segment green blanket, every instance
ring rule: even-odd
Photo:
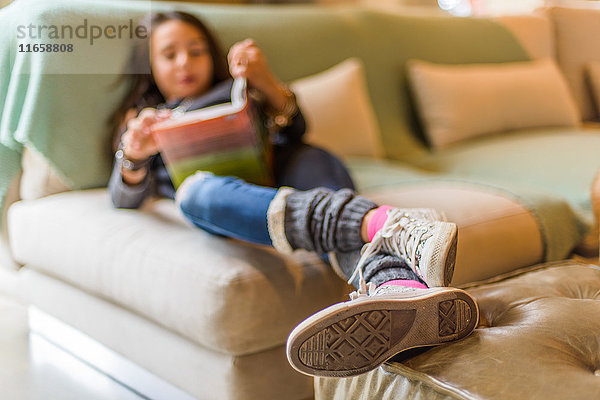
[[[82,6],[67,11],[67,2],[24,1],[20,0],[0,10],[0,64],[0,159],[0,197],[4,198],[8,185],[20,170],[20,160],[24,146],[29,146],[44,156],[53,167],[73,189],[105,186],[110,169],[110,143],[107,126],[107,118],[116,105],[115,100],[124,94],[123,88],[114,86],[117,72],[121,69],[130,47],[120,41],[96,46],[83,46],[87,39],[69,40],[51,40],[37,39],[36,28],[29,34],[27,27],[72,25],[77,26],[87,17],[88,24],[100,22],[93,18],[82,16]],[[35,52],[20,52],[19,45],[50,44],[64,44],[74,42],[75,51]],[[116,15],[126,13],[126,9],[116,13],[109,7],[99,7],[90,2],[84,3],[97,11],[98,18],[109,20]],[[26,32],[27,37],[20,39],[19,32]],[[77,54],[78,48],[85,49],[84,55]]]

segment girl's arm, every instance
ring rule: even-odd
[[[259,91],[265,96],[267,104],[276,111],[283,111],[289,101],[289,91],[285,85],[275,77],[269,68],[265,57],[262,51],[252,39],[247,39],[233,45],[228,54],[228,61],[231,74],[234,78],[238,77],[242,77],[246,78],[251,86]]]
[[[127,129],[121,137],[121,142],[115,157],[115,161],[108,187],[113,204],[118,208],[138,208],[151,193],[152,167],[154,156],[158,153],[158,148],[150,132],[150,127],[155,123],[167,117],[169,112],[158,113],[156,109],[144,109],[137,117],[133,118],[134,114],[128,113],[129,119],[126,123]]]
[[[286,126],[280,129],[275,135],[273,139],[275,145],[282,146],[287,146],[296,144],[301,141],[303,136],[307,129],[305,120],[302,113],[298,108],[298,110],[294,117],[292,117],[290,123]]]
[[[143,171],[144,175],[142,180],[138,183],[134,185],[125,182],[122,172],[122,163],[115,159],[113,170],[108,185],[108,189],[113,205],[117,208],[138,209],[143,202],[152,192],[150,178],[151,173],[148,171]]]
[[[247,39],[233,45],[228,55],[230,71],[233,77],[246,77],[250,86],[262,93],[265,99],[267,114],[271,116],[272,122],[278,125],[280,139],[292,142],[298,141],[304,133],[306,128],[305,121],[297,105],[295,96],[270,70],[263,53],[252,39]]]

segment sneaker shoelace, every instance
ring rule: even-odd
[[[374,283],[372,282],[366,283],[364,279],[361,279],[360,283],[360,287],[355,291],[351,292],[349,296],[351,300],[355,300],[361,297],[370,296],[374,295],[376,291],[376,287]]]
[[[431,221],[413,218],[408,214],[401,210],[390,210],[387,221],[381,229],[376,233],[371,242],[364,245],[361,251],[361,256],[348,283],[352,283],[358,273],[359,277],[359,286],[358,295],[364,294],[368,294],[368,289],[364,277],[364,267],[368,259],[382,250],[389,254],[395,254],[404,256],[407,260],[413,264],[416,269],[420,269],[418,263],[424,243],[432,235],[430,229]]]

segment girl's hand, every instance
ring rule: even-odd
[[[273,74],[269,68],[265,57],[262,51],[251,38],[233,45],[230,50],[228,56],[229,67],[231,73],[234,78],[241,77],[246,78],[250,85],[261,92],[265,95],[270,106],[276,110],[281,110],[285,107],[287,100],[286,94],[287,92],[286,88]]]
[[[127,131],[122,135],[121,140],[125,157],[132,160],[144,160],[159,152],[158,146],[151,132],[151,126],[160,121],[167,119],[170,115],[170,110],[158,110],[151,108],[147,108],[142,110],[138,116],[130,119],[127,123]]]

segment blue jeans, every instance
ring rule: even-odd
[[[194,225],[208,232],[238,239],[257,244],[272,245],[267,226],[267,210],[277,191],[275,188],[253,185],[235,177],[210,176],[190,187],[181,203],[182,212]],[[345,188],[355,189],[347,170],[340,160],[324,150],[303,144],[293,153],[288,158],[284,165],[279,165],[275,172],[277,186],[287,186],[302,190],[308,190],[317,187],[324,187],[334,190]]]

